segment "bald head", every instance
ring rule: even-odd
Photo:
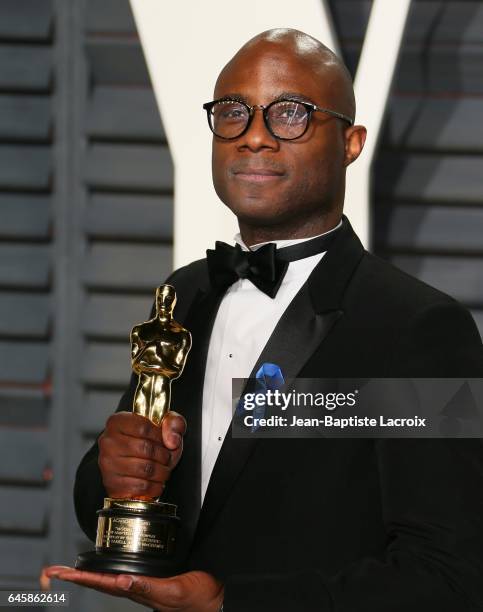
[[[278,28],[263,32],[248,41],[223,68],[218,78],[215,88],[215,92],[223,81],[226,75],[239,68],[240,64],[249,65],[252,60],[254,64],[263,55],[273,55],[274,59],[278,56],[289,56],[303,67],[310,71],[314,80],[320,87],[321,92],[331,105],[339,111],[353,118],[355,117],[355,100],[351,75],[343,62],[329,48],[313,37],[299,30],[283,28]]]

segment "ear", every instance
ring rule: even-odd
[[[346,167],[356,160],[359,156],[363,149],[367,134],[367,131],[365,127],[361,125],[355,125],[346,129],[345,134],[345,149],[344,164]]]

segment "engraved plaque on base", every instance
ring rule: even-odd
[[[162,577],[176,574],[178,569],[172,560],[175,554],[177,529],[180,522],[175,505],[161,502],[154,498],[132,496],[132,498],[105,498],[103,508],[97,511],[98,523],[95,550],[82,553],[78,556],[75,566],[79,569],[98,572],[131,573]],[[134,327],[131,332],[131,349],[132,369],[138,376],[138,383],[133,401],[133,412],[150,420],[156,425],[160,425],[170,408],[171,382],[181,375],[191,346],[191,333],[173,319],[173,310],[176,303],[176,293],[171,285],[161,285],[156,292],[156,312],[152,319]]]
[[[176,533],[180,519],[176,513],[176,505],[157,502],[147,502],[138,500],[105,498],[103,508],[98,511],[98,524],[95,550],[79,554],[76,564],[76,568],[91,571],[122,573],[134,573],[153,576],[164,576],[171,575],[175,569],[171,560],[175,551]]]

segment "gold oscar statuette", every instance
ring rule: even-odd
[[[82,553],[77,558],[76,567],[83,570],[119,573],[134,573],[153,576],[169,576],[175,571],[172,561],[176,546],[176,536],[180,520],[175,505],[162,502],[150,497],[134,495],[125,499],[105,498],[103,508],[98,511],[98,524],[95,550]],[[176,302],[176,293],[171,285],[162,285],[156,289],[156,312],[153,318],[134,327],[131,332],[131,350],[132,370],[139,376],[133,402],[133,412],[149,419],[158,426],[170,409],[171,382],[181,375],[191,346],[191,333],[173,319],[173,312]]]

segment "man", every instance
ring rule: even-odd
[[[237,217],[244,249],[273,241],[279,247],[269,275],[258,274],[274,247],[261,247],[267,256],[261,263],[222,246],[205,259],[176,271],[168,281],[176,287],[180,307],[174,315],[193,334],[193,347],[182,378],[173,387],[173,406],[186,416],[187,432],[182,418],[172,413],[158,430],[130,411],[135,380],[94,448],[85,456],[77,474],[76,501],[79,521],[90,538],[95,533],[95,512],[104,497],[131,494],[160,495],[167,481],[166,500],[180,505],[186,572],[170,579],[90,574],[54,566],[47,574],[134,599],[157,609],[195,612],[296,611],[459,611],[480,609],[483,604],[483,449],[480,440],[236,439],[225,433],[230,420],[230,377],[246,376],[268,361],[279,365],[283,373],[301,377],[483,377],[483,348],[471,315],[453,300],[365,252],[346,219],[342,219],[346,167],[357,159],[364,145],[365,128],[353,124],[355,105],[349,74],[340,61],[317,40],[294,30],[272,30],[250,40],[222,70],[215,87],[214,102],[206,105],[213,133],[213,179],[218,195]]]

